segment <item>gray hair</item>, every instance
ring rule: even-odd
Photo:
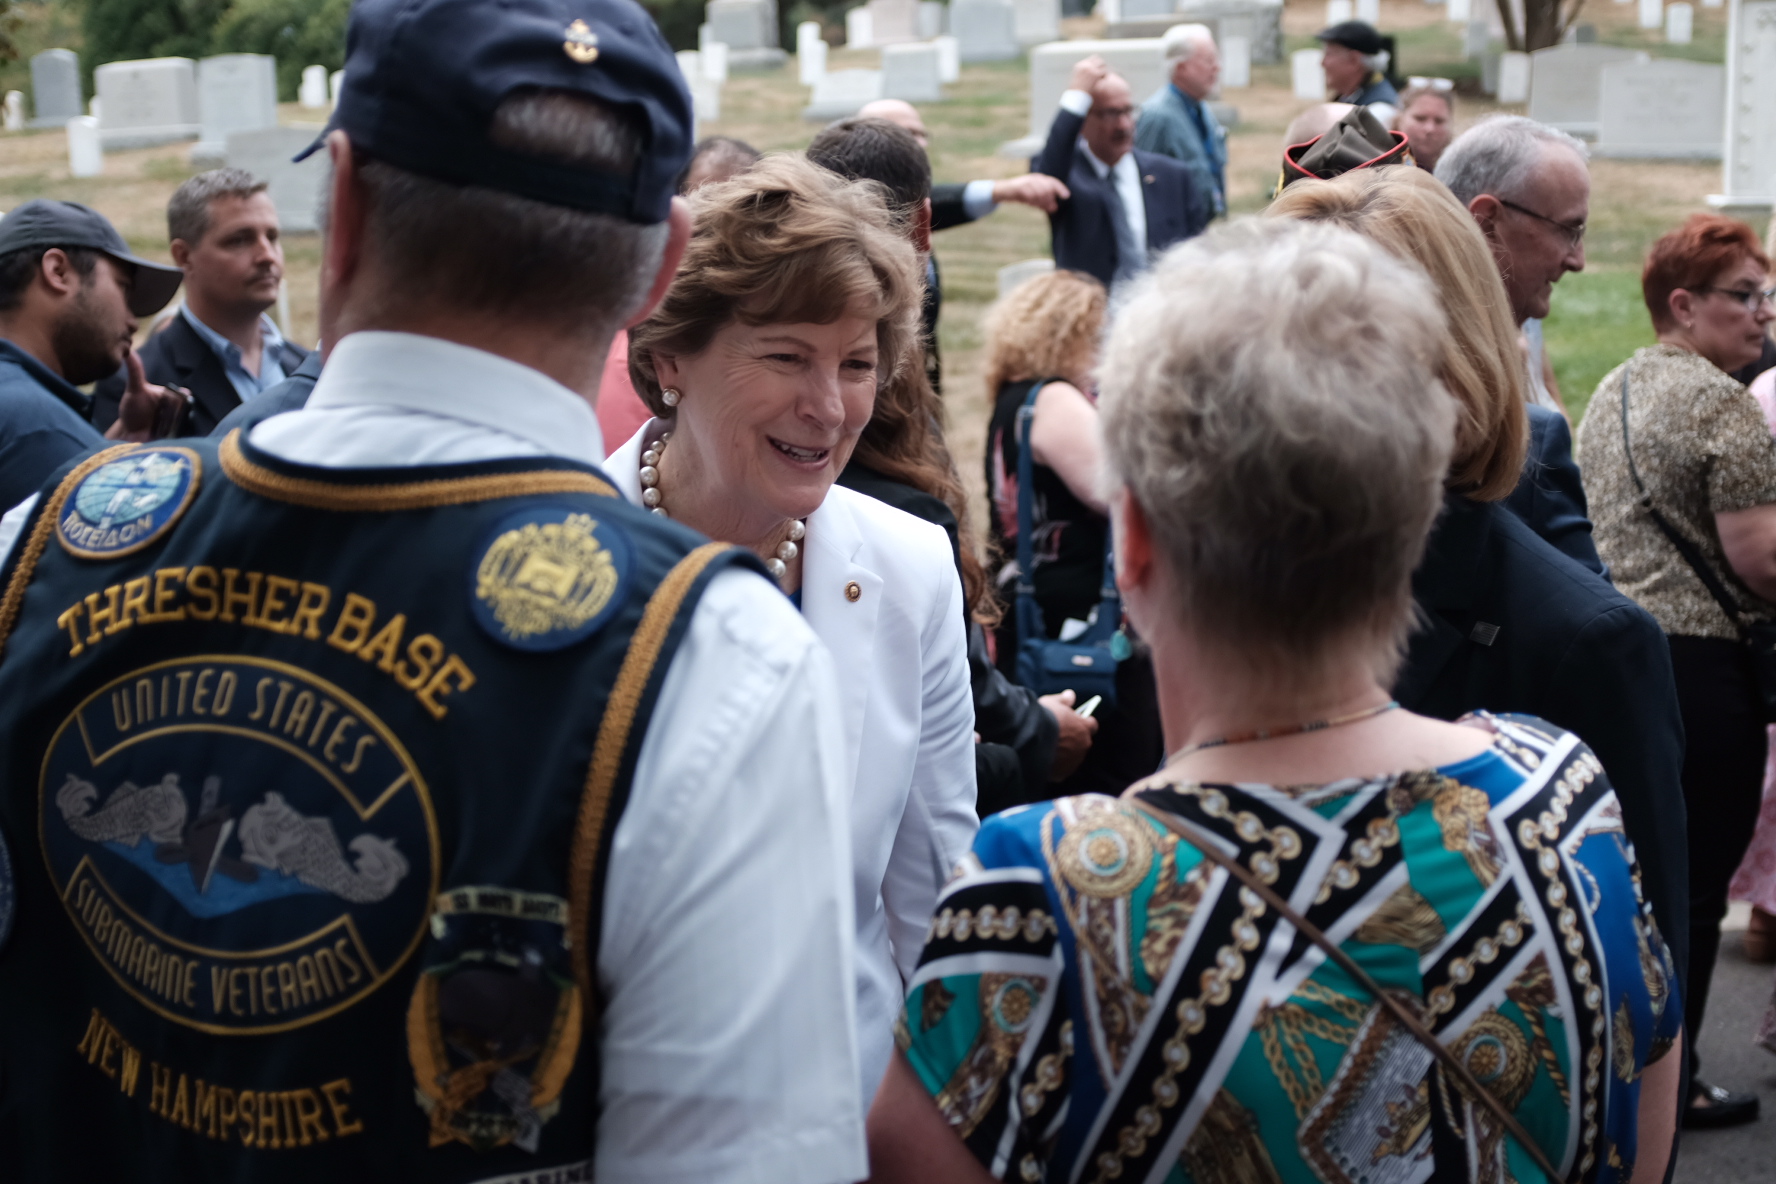
[[[1566,148],[1583,161],[1590,155],[1585,144],[1565,132],[1523,116],[1497,114],[1485,118],[1453,140],[1438,161],[1434,176],[1453,192],[1464,207],[1481,194],[1509,197],[1521,196],[1529,179],[1550,147]]]
[[[529,318],[592,337],[607,336],[639,309],[659,265],[669,232],[668,224],[638,225],[621,218],[546,203],[484,187],[464,186],[417,174],[363,154],[358,171],[369,198],[365,242],[380,265],[388,302],[426,301],[487,316]],[[640,129],[620,112],[579,94],[530,90],[505,99],[495,112],[489,137],[501,149],[627,176],[646,145]]]
[[[222,168],[196,174],[181,184],[169,200],[167,207],[168,240],[181,239],[194,247],[209,232],[211,203],[222,197],[245,198],[266,191],[269,182],[239,168]]]
[[[1187,23],[1172,26],[1166,29],[1162,37],[1162,59],[1168,62],[1188,61],[1200,45],[1215,46],[1213,31],[1206,25],[1199,23]]]
[[[1410,579],[1439,506],[1455,428],[1455,403],[1435,377],[1446,326],[1437,294],[1423,272],[1367,239],[1331,225],[1254,218],[1222,227],[1171,250],[1132,286],[1107,341],[1099,377],[1108,480],[1126,489],[1147,519],[1158,555],[1177,584],[1180,619],[1263,678],[1285,679],[1305,673],[1355,636],[1373,642],[1375,671],[1386,682],[1399,660],[1411,620]]]

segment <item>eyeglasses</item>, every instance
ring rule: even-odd
[[[1454,80],[1446,77],[1432,76],[1409,76],[1408,81],[1408,89],[1424,89],[1440,93],[1452,92],[1454,87]]]
[[[1578,247],[1582,242],[1587,228],[1584,221],[1574,224],[1561,222],[1511,201],[1494,197],[1501,205],[1553,226],[1564,233],[1567,239],[1568,250]]]
[[[1136,108],[1132,106],[1108,107],[1104,108],[1093,107],[1089,113],[1090,117],[1111,120],[1115,120],[1134,115]]]
[[[1776,287],[1761,289],[1731,289],[1710,285],[1695,290],[1706,292],[1710,291],[1735,298],[1748,312],[1756,313],[1765,301],[1776,303]]]

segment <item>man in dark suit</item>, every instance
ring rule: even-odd
[[[1092,274],[1110,287],[1142,271],[1153,254],[1202,231],[1212,215],[1212,198],[1195,183],[1188,168],[1174,159],[1133,149],[1136,106],[1129,85],[1095,53],[1074,65],[1069,91],[1064,92],[1043,150],[1033,163],[1033,170],[1065,181],[1071,195],[1050,216],[1056,266]]]
[[[1570,428],[1562,414],[1533,403],[1527,407],[1531,434],[1524,469],[1516,488],[1503,503],[1554,548],[1607,580],[1609,571],[1597,552],[1580,473],[1573,455]]]
[[[278,217],[264,182],[239,169],[221,169],[200,174],[184,182],[169,201],[167,213],[172,260],[185,274],[185,304],[139,350],[149,383],[183,387],[194,397],[182,434],[208,434],[231,410],[281,382],[301,364],[308,351],[285,340],[265,313],[276,301],[284,270]],[[93,423],[103,431],[115,417],[125,378],[121,372],[94,387]]]

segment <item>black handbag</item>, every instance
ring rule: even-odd
[[[1100,598],[1094,619],[1082,635],[1065,642],[1048,638],[1045,619],[1035,596],[1034,571],[1032,464],[1029,436],[1037,396],[1045,383],[1035,383],[1017,415],[1018,473],[1018,498],[1017,578],[1013,611],[1017,642],[1016,665],[1017,682],[1042,696],[1072,689],[1081,703],[1095,694],[1112,706],[1116,702],[1115,675],[1120,658],[1126,656],[1127,638],[1120,633],[1121,604],[1114,577],[1112,536],[1107,532]]]
[[[1711,567],[1695,543],[1681,534],[1658,509],[1642,483],[1633,460],[1629,432],[1629,366],[1625,363],[1622,378],[1621,413],[1624,448],[1629,473],[1639,495],[1638,503],[1678,551],[1720,606],[1749,650],[1762,703],[1765,723],[1776,723],[1776,621],[1746,619],[1740,606]]]

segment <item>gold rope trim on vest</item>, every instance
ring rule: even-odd
[[[22,547],[19,563],[0,603],[0,655],[4,654],[4,648],[21,610],[25,592],[60,517],[60,512],[70,493],[89,473],[135,448],[134,444],[124,444],[103,450],[82,462],[60,483],[40,510],[32,531]]]
[[[609,484],[588,473],[562,469],[384,484],[354,485],[284,475],[249,460],[239,444],[240,429],[235,429],[221,442],[219,453],[223,472],[235,483],[248,491],[279,501],[332,511],[390,512],[542,494],[580,492],[615,498],[618,494]]]
[[[711,542],[697,548],[675,565],[653,594],[636,629],[608,701],[595,744],[577,822],[569,870],[569,918],[576,931],[571,947],[574,977],[588,1008],[588,1024],[595,1023],[593,956],[587,936],[594,880],[605,822],[614,785],[641,700],[669,630],[691,586],[713,560],[731,548],[729,544]]]

